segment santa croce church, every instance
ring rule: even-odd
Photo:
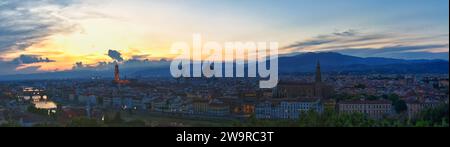
[[[321,73],[320,64],[321,63],[317,62],[315,76],[315,81],[311,83],[300,82],[290,81],[280,81],[280,82],[277,87],[273,89],[273,97],[276,98],[306,98],[325,99],[329,99],[330,97],[333,93],[333,88],[330,86],[322,82],[322,77]]]

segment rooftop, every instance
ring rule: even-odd
[[[387,100],[354,100],[352,101],[342,101],[338,103],[340,104],[391,104],[393,103]]]

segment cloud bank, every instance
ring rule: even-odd
[[[69,5],[74,3],[76,1],[70,0],[9,0],[0,2],[0,52],[8,50],[22,50],[35,43],[45,40],[49,36],[57,32],[69,32],[74,30],[77,26],[69,21],[61,15],[63,9]]]
[[[363,57],[385,57],[405,59],[441,59],[448,60],[448,51],[449,47],[448,38],[449,40],[448,34],[435,35],[386,33],[365,33],[355,30],[347,30],[349,31],[338,32],[317,36],[309,39],[297,42],[282,48],[281,52],[287,53],[306,52],[314,52],[331,51],[351,55]]]
[[[43,58],[38,55],[21,55],[17,58],[16,58],[12,61],[11,61],[12,63],[20,65],[21,64],[28,64],[44,62],[45,63],[52,62],[56,62],[53,60],[48,59],[50,58]]]

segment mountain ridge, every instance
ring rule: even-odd
[[[429,73],[444,74],[448,74],[448,69],[449,61],[437,59],[433,60],[421,59],[414,60],[398,59],[378,57],[357,57],[334,52],[310,52],[289,56],[280,55],[279,60],[279,74],[304,73],[314,72],[318,61],[321,64],[322,72],[349,73],[372,73],[401,74],[405,73],[418,74]],[[0,75],[0,80],[23,80],[46,79],[64,79],[87,78],[99,76],[105,78],[109,78],[113,77],[113,68],[106,70],[77,70],[57,72],[37,73],[33,74],[15,75]],[[132,67],[127,67],[126,64],[121,66],[122,76],[135,77],[170,77],[170,72],[169,67],[145,67],[143,68],[134,66]]]

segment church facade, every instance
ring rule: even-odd
[[[320,64],[318,61],[316,68],[315,77],[315,81],[311,83],[298,82],[290,81],[280,81],[277,87],[273,89],[272,93],[274,98],[310,98],[325,99],[329,99],[330,97],[333,93],[333,88],[330,86],[322,82],[322,78],[320,66]]]

